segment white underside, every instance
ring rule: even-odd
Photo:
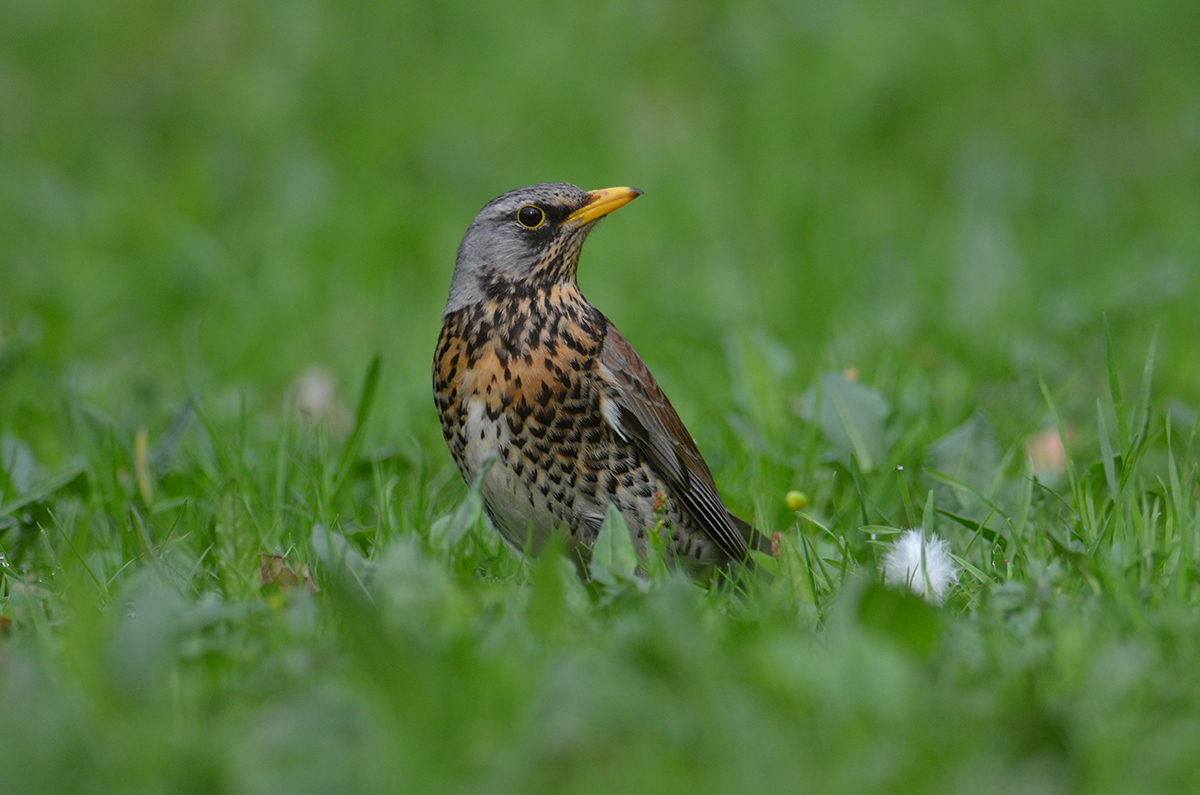
[[[477,397],[469,401],[465,429],[467,442],[464,460],[472,481],[489,457],[497,458],[483,482],[481,492],[493,523],[507,542],[521,552],[529,545],[535,553],[545,544],[556,522],[545,496],[536,487],[532,492],[524,479],[517,476],[499,455],[501,445],[508,445],[510,431],[505,421],[493,422],[487,418],[485,402]],[[577,499],[575,507],[577,521],[572,523],[600,523],[607,507],[585,504]],[[535,484],[545,477],[543,473],[538,473]]]

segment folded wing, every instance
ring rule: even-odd
[[[746,560],[750,537],[758,535],[747,523],[731,515],[722,502],[710,472],[693,440],[647,367],[630,344],[606,318],[609,326],[599,356],[600,373],[606,384],[601,400],[601,410],[606,420],[616,433],[635,445],[669,487],[674,498],[678,499],[714,542],[733,560]]]

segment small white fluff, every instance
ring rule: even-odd
[[[884,556],[882,566],[886,584],[890,587],[909,587],[916,594],[941,604],[950,586],[957,579],[958,568],[950,554],[949,544],[934,533],[926,540],[922,528],[914,528],[904,532]]]

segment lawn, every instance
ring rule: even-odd
[[[1192,792],[1200,767],[1200,18],[1189,2],[698,2],[562,4],[110,0],[90,3],[16,1],[0,5],[0,792]],[[617,546],[585,583],[562,556],[525,560],[499,542],[440,439],[429,370],[458,241],[479,207],[502,191],[542,181],[639,186],[646,194],[602,223],[583,253],[580,286],[638,348],[698,442],[729,507],[777,538],[778,553],[740,584],[692,581],[649,562],[643,578]],[[961,570],[942,605],[884,587],[879,563],[901,529],[920,526],[947,540]]]

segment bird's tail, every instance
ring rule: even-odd
[[[771,554],[772,548],[771,539],[756,529],[749,523],[733,514],[730,514],[731,519],[741,535],[745,538],[750,549],[759,551],[767,554]]]

